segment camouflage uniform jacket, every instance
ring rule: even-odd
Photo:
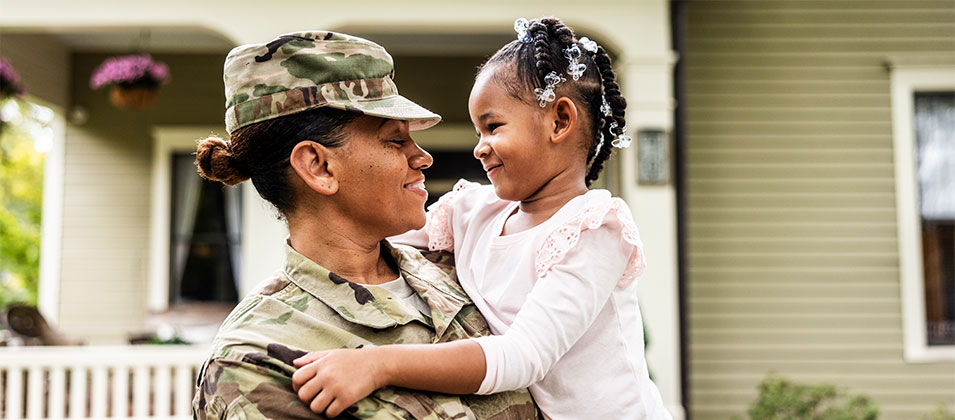
[[[404,278],[432,308],[430,320],[382,287],[353,283],[321,267],[286,245],[286,266],[242,300],[221,326],[213,345],[213,354],[199,372],[198,389],[193,402],[194,417],[198,419],[309,419],[324,418],[311,412],[297,397],[291,386],[291,377],[295,370],[291,361],[308,351],[403,343],[437,343],[490,334],[485,321],[455,280],[453,268],[434,264],[412,248],[391,245],[383,241],[383,252],[390,252]],[[458,396],[385,387],[350,407],[340,418],[441,420],[460,419],[516,420],[538,418],[529,392],[523,391],[480,396]]]

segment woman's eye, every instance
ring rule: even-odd
[[[393,139],[388,142],[390,142],[399,145],[399,146],[405,144],[406,140],[402,139]]]

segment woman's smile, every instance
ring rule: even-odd
[[[426,200],[428,196],[428,193],[425,186],[425,178],[423,177],[417,180],[416,180],[404,185],[404,188],[408,190],[413,193],[422,197]]]
[[[485,167],[485,170],[488,177],[489,178],[495,174],[498,173],[501,168],[503,168],[503,164],[492,164]]]

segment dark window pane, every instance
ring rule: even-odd
[[[238,302],[235,267],[239,240],[238,232],[230,232],[228,214],[237,214],[236,209],[230,213],[228,206],[237,206],[238,200],[227,201],[222,184],[201,180],[196,173],[193,164],[194,157],[190,154],[178,154],[173,156],[173,190],[170,253],[170,303],[197,302]],[[237,226],[234,220],[232,225]]]
[[[485,184],[489,182],[479,160],[475,159],[471,151],[449,150],[445,151],[437,150],[428,150],[434,160],[432,166],[425,171],[426,183],[429,194],[427,205],[433,203],[442,195],[450,190],[458,179],[464,179]]]
[[[926,323],[927,329],[927,345],[955,345],[955,222],[923,222],[923,251],[924,261]]]

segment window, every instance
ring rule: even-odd
[[[918,181],[922,242],[926,335],[927,346],[955,346],[955,231],[955,131],[955,91],[947,92],[916,92],[915,97],[915,113],[917,158],[916,169]]]
[[[927,63],[919,63],[909,58],[892,63],[892,101],[898,231],[905,359],[911,362],[955,360],[955,248],[955,192],[955,74],[955,68],[926,59]]]
[[[195,156],[190,153],[175,153],[172,159],[172,200],[171,217],[169,304],[174,305],[180,303],[203,302],[229,302],[234,303],[238,301],[238,280],[241,241],[240,236],[241,190],[237,188],[223,188],[221,184],[200,179],[194,165]]]
[[[178,313],[190,306],[202,310],[215,307],[231,307],[235,300],[229,301],[232,287],[240,298],[251,291],[262,280],[270,277],[284,260],[284,249],[281,245],[288,234],[285,224],[277,219],[272,208],[259,197],[249,181],[226,189],[220,184],[203,182],[197,174],[193,162],[197,139],[223,131],[219,126],[161,126],[153,130],[153,147],[150,191],[151,195],[148,278],[148,308],[154,314]],[[197,305],[183,305],[192,302]]]

